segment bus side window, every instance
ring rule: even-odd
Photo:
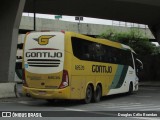
[[[81,46],[84,46],[82,47],[81,48],[82,56],[81,54],[82,58],[80,59],[89,60],[90,58],[90,53],[89,55],[88,45],[86,44],[85,46],[84,42]]]
[[[132,66],[130,67],[134,68],[133,63],[131,52],[131,51],[124,50],[120,49],[105,45],[98,43],[93,42],[79,38],[75,37],[73,37],[71,38],[72,42],[72,47],[74,56],[82,60],[92,61],[108,63],[124,65]]]
[[[115,48],[112,48],[112,55],[111,56],[112,60],[111,58],[112,61],[111,62],[115,64],[117,64],[117,53]]]
[[[90,54],[88,53],[84,54],[83,53],[82,59],[89,60],[90,60]]]

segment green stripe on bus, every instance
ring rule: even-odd
[[[111,84],[110,89],[115,89],[120,79],[121,73],[122,75],[123,65],[118,65],[116,73],[112,82],[112,86]]]
[[[22,79],[22,69],[16,69],[15,72],[17,74],[18,78]]]
[[[128,66],[126,64],[124,67],[121,75],[118,83],[116,86],[116,88],[120,88],[122,85],[124,81],[128,70]]]

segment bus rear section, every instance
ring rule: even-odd
[[[65,99],[69,98],[69,89],[68,85],[69,85],[68,75],[68,71],[64,69],[64,40],[65,34],[60,32],[34,32],[26,35],[24,46],[23,65],[23,93],[28,96],[35,97],[33,98],[52,99],[54,98],[59,99]]]

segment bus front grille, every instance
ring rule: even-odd
[[[27,61],[29,66],[34,67],[59,67],[60,61],[61,60],[55,59],[28,59]]]

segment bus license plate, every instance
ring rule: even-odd
[[[46,91],[39,91],[40,96],[41,95],[45,95],[46,93]]]

